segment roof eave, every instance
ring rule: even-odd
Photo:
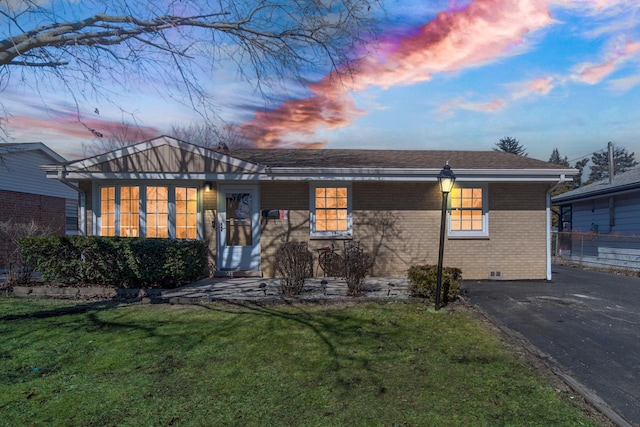
[[[626,185],[614,187],[614,188],[609,187],[605,189],[601,189],[569,196],[567,197],[562,194],[552,198],[552,203],[557,204],[564,204],[579,201],[584,201],[607,196],[612,196],[633,191],[637,191],[640,190],[640,182]]]
[[[52,178],[63,170],[67,179],[74,180],[144,179],[218,180],[298,181],[398,181],[431,182],[436,181],[440,170],[432,168],[422,169],[380,168],[268,168],[264,170],[249,171],[241,173],[191,172],[186,173],[182,172],[173,173],[169,172],[137,172],[133,173],[111,172],[95,172],[79,170],[69,170],[63,166],[46,165],[41,168],[47,171],[47,175]],[[545,169],[515,169],[507,170],[485,169],[457,169],[455,173],[458,181],[465,182],[531,182],[554,183],[561,181],[572,181],[571,176],[567,176],[567,172],[572,174],[573,170]]]

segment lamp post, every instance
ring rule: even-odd
[[[456,178],[447,161],[444,167],[440,172],[437,177],[442,195],[441,223],[440,232],[439,249],[437,269],[437,278],[435,302],[435,311],[439,310],[440,306],[440,299],[442,280],[444,241],[446,222],[446,214],[448,194],[451,192]]]

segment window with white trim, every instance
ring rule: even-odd
[[[488,237],[488,193],[486,185],[457,185],[452,190],[449,196],[449,237]]]
[[[193,239],[197,238],[198,220],[198,187],[182,186],[162,186],[146,185],[133,186],[117,185],[101,187],[99,193],[99,208],[96,213],[98,217],[97,235],[109,236]]]
[[[351,203],[351,184],[311,184],[310,193],[310,217],[311,237],[327,237],[350,238],[352,234]]]
[[[100,190],[100,204],[101,220],[100,235],[105,236],[115,236],[115,218],[116,214],[115,191],[115,187],[102,187]]]
[[[153,238],[167,238],[169,225],[168,221],[169,211],[169,188],[165,186],[146,186],[146,208],[145,212],[146,220],[146,237]]]

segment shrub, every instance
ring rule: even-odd
[[[363,287],[364,279],[371,266],[371,255],[363,250],[359,241],[345,241],[343,259],[343,274],[348,288],[347,295],[352,296],[359,296],[363,295]]]
[[[435,301],[437,282],[437,266],[433,265],[417,265],[409,268],[408,273],[409,286],[408,290],[411,296],[427,298],[431,301]],[[442,272],[441,295],[441,302],[445,305],[449,302],[454,300],[458,297],[459,289],[459,282],[462,277],[462,273],[460,269],[451,267],[444,267]]]
[[[30,265],[40,272],[44,281],[72,285],[85,285],[114,286],[127,288],[136,287],[157,287],[170,288],[189,283],[203,276],[207,265],[206,245],[203,241],[89,236],[67,236],[61,237],[27,238],[19,242],[21,249]]]
[[[284,242],[277,250],[275,254],[274,267],[276,274],[281,275],[280,286],[281,293],[287,296],[293,296],[298,295],[302,292],[306,278],[311,277],[313,268],[313,258],[312,254],[308,249],[306,242]]]
[[[32,270],[27,263],[20,249],[18,242],[24,238],[34,236],[44,236],[53,234],[52,229],[47,226],[41,225],[33,221],[26,223],[17,223],[10,220],[0,222],[0,242],[2,245],[4,258],[6,262],[6,266],[0,266],[6,268],[8,274],[6,284],[8,286],[26,284],[30,282],[32,278]]]

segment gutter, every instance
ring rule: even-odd
[[[551,235],[551,194],[554,190],[567,181],[565,174],[561,174],[559,181],[552,186],[546,193],[546,265],[547,269],[546,274],[546,280],[549,281],[552,279],[551,256],[551,246],[552,242]]]
[[[67,180],[66,176],[66,169],[64,165],[57,171],[57,179],[62,183],[66,185],[74,190],[78,193],[79,199],[79,216],[78,220],[79,224],[79,231],[78,229],[80,235],[86,235],[86,223],[85,219],[86,205],[86,198],[85,193],[78,188],[78,186],[73,184]]]

